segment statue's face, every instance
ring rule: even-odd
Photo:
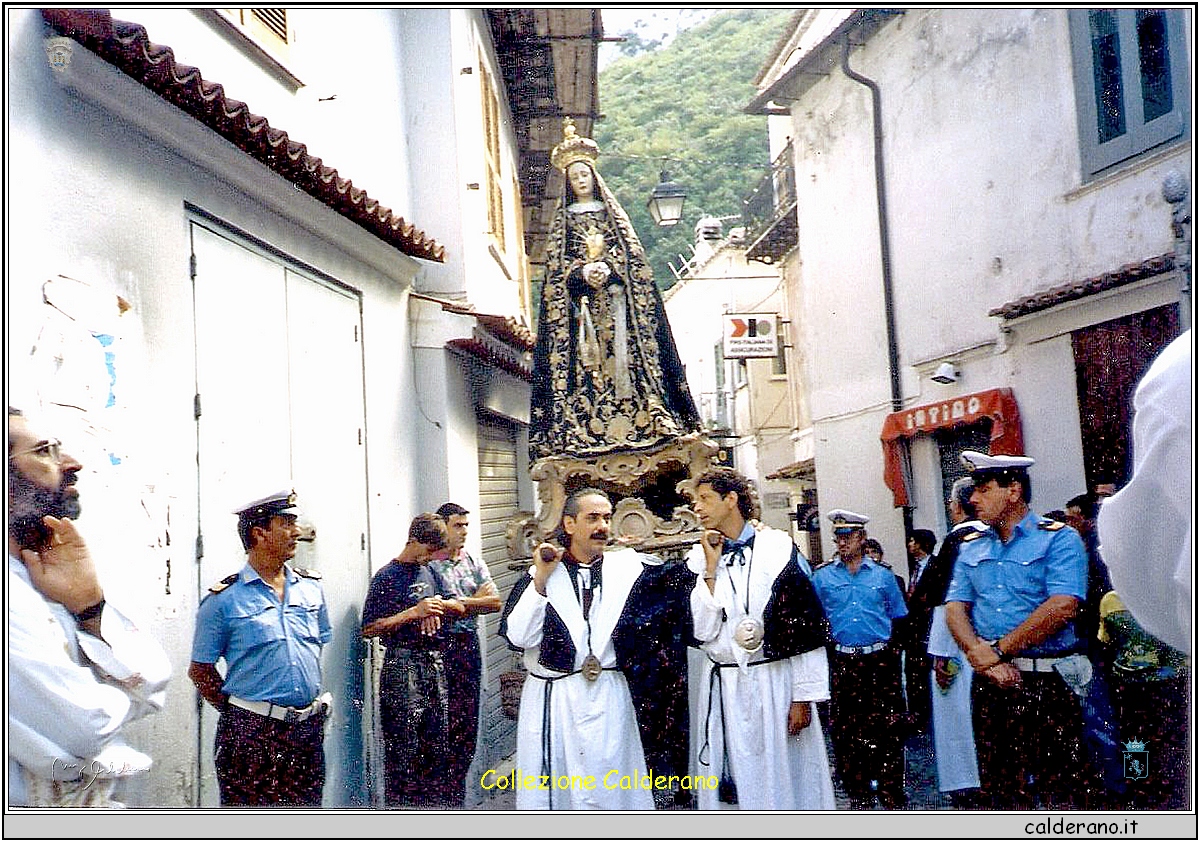
[[[583,201],[592,199],[594,195],[594,179],[591,169],[586,163],[577,162],[570,165],[567,170],[567,178],[577,199]]]

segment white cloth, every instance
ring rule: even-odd
[[[1191,577],[1193,500],[1190,470],[1192,462],[1191,330],[1172,341],[1152,364],[1134,392],[1133,447],[1133,474],[1127,485],[1101,505],[1097,520],[1100,552],[1109,569],[1112,584],[1140,625],[1168,644],[1190,655],[1192,634]]]
[[[971,689],[974,671],[955,641],[947,625],[944,606],[936,606],[933,611],[927,654],[934,657],[955,658],[959,664],[959,672],[947,692],[943,693],[937,683],[936,672],[931,669],[931,710],[935,759],[939,790],[946,792],[980,786],[972,720]]]
[[[121,806],[109,800],[117,780],[149,769],[151,758],[127,745],[120,734],[125,723],[161,709],[172,667],[158,643],[108,603],[101,616],[102,641],[80,630],[65,607],[47,600],[34,588],[23,562],[10,555],[8,580],[9,798],[10,806]]]
[[[694,745],[702,747],[707,739],[707,750],[693,749],[689,772],[694,775],[720,777],[728,744],[729,767],[738,788],[738,809],[831,810],[836,807],[823,734],[814,702],[829,699],[829,677],[826,652],[823,647],[775,662],[753,664],[762,660],[761,651],[749,653],[733,641],[732,631],[741,617],[748,614],[761,622],[774,582],[790,559],[793,545],[789,535],[765,526],[756,531],[753,548],[745,550],[747,565],[719,566],[712,594],[703,580],[705,561],[702,546],[693,546],[686,561],[698,578],[691,596],[694,632],[706,656],[698,683],[689,688],[693,723]],[[793,701],[809,702],[811,723],[795,737],[787,734],[788,711]],[[712,810],[730,806],[719,803],[717,790],[703,787],[696,789],[698,810]],[[720,693],[713,684],[714,662],[737,665],[719,669]],[[722,723],[722,705],[727,719]]]
[[[640,778],[648,773],[629,687],[622,672],[617,669],[612,635],[631,590],[643,569],[640,555],[630,549],[604,553],[601,585],[594,596],[589,613],[591,621],[591,651],[605,669],[595,681],[589,681],[578,671],[589,652],[588,628],[565,565],[560,563],[548,578],[544,598],[529,584],[507,617],[507,636],[512,645],[524,648],[524,664],[529,673],[522,692],[518,723],[517,752],[518,779],[542,775],[544,706],[547,691],[550,695],[551,785],[562,776],[568,776],[568,787],[544,789],[516,788],[516,806],[518,810],[654,809],[652,790],[640,786]],[[575,650],[574,674],[557,673],[538,663],[547,603],[553,606],[569,631]],[[591,789],[585,785],[588,775],[594,780]],[[629,776],[628,787],[622,786],[622,776]],[[566,675],[551,682],[543,678]]]

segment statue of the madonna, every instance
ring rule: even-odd
[[[594,141],[577,135],[572,120],[564,119],[564,139],[551,153],[551,163],[565,174],[564,194],[555,211],[547,243],[547,267],[542,290],[532,385],[530,448],[533,460],[548,456],[586,457],[621,451],[643,450],[701,428],[658,291],[654,283],[642,246],[625,212],[594,168],[599,151]]]

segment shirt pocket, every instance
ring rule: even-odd
[[[1017,595],[1026,600],[1040,604],[1046,598],[1046,565],[1041,563],[1041,557],[1034,555],[1023,557],[1014,557],[1007,560],[1005,573],[1006,585]]]
[[[284,633],[281,626],[278,608],[273,605],[264,606],[247,606],[232,613],[230,617],[231,644],[230,648],[242,651],[248,651],[273,644],[283,639]]]
[[[818,594],[826,604],[826,611],[831,612],[845,609],[852,601],[854,594],[854,586],[851,582],[841,581],[835,581],[826,585]]]
[[[960,559],[969,580],[976,594],[981,595],[994,591],[998,584],[1002,584],[1002,575],[997,559],[990,554],[986,555],[973,555],[967,559]]]
[[[321,635],[319,618],[320,608],[318,604],[299,603],[286,606],[285,610],[288,626],[292,633],[301,639],[310,642],[320,642]]]
[[[888,595],[892,590],[893,586],[899,590],[901,585],[895,582],[894,575],[889,572],[886,578],[881,577],[871,581],[870,587],[874,594],[881,602],[886,601]]]

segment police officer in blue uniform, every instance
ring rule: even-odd
[[[900,809],[907,804],[904,788],[903,720],[904,710],[900,679],[900,649],[891,641],[893,621],[907,615],[903,594],[892,571],[864,554],[866,516],[839,509],[830,512],[837,552],[833,560],[813,570],[813,583],[831,626],[831,731],[838,776],[853,809],[871,809],[877,796],[885,809]],[[871,780],[878,785],[873,793]]]
[[[993,809],[1072,808],[1080,795],[1083,761],[1081,749],[1082,722],[1080,698],[1092,670],[1071,623],[1087,591],[1087,556],[1081,537],[1062,523],[1037,516],[1029,508],[1031,489],[1028,473],[1032,458],[965,451],[961,458],[976,485],[971,500],[987,530],[975,530],[963,538],[947,597],[946,617],[949,628],[978,675],[971,692],[983,807]]]
[[[324,723],[331,704],[331,694],[321,692],[320,653],[333,636],[318,572],[289,566],[300,533],[294,492],[285,490],[256,499],[237,510],[239,535],[248,553],[246,566],[211,587],[198,610],[189,675],[203,697],[220,712],[215,741],[215,765],[222,806],[320,806],[325,776],[323,743]],[[224,677],[215,668],[219,659],[226,661]]]

